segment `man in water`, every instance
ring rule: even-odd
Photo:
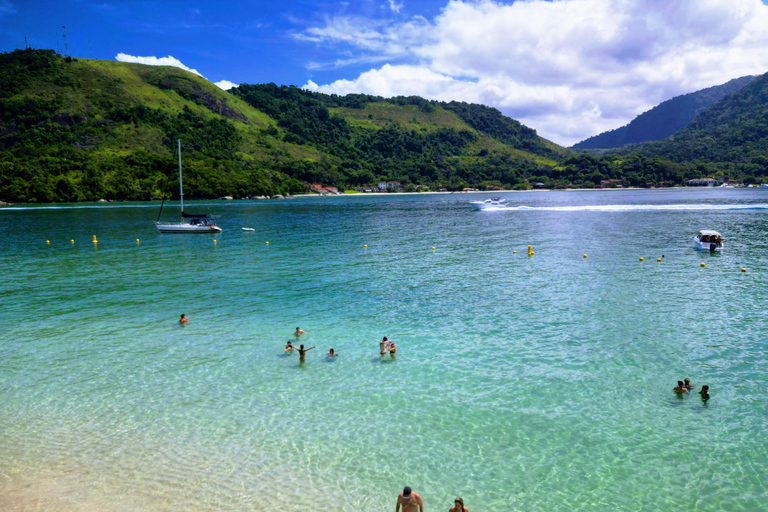
[[[423,502],[422,498],[418,493],[412,492],[410,487],[406,486],[403,491],[397,498],[396,512],[399,512],[402,506],[402,512],[418,512],[423,512]]]
[[[306,349],[304,349],[304,345],[302,344],[298,350],[299,350],[300,357],[300,361],[305,361],[305,354],[306,352],[315,348],[316,348],[316,346]]]
[[[300,334],[305,334],[306,332],[302,330],[298,327],[297,327],[295,332],[294,334],[297,339],[302,335]]]
[[[181,314],[181,316],[179,322],[181,325],[185,325],[186,324],[188,320],[185,314]]]
[[[288,341],[286,346],[285,348],[285,352],[290,352],[295,348],[292,344],[291,341]]]
[[[687,389],[682,381],[678,381],[678,386],[674,388],[673,389],[674,392],[679,395],[682,395],[688,392],[688,389]]]
[[[691,385],[690,380],[689,378],[685,378],[684,381],[684,387],[689,391],[694,389],[694,386]]]

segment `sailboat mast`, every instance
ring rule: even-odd
[[[181,142],[178,138],[178,149],[179,171],[180,193],[181,211],[183,215],[183,196],[182,175],[181,152]]]

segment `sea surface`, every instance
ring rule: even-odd
[[[511,209],[475,212],[468,203],[491,194],[398,195],[188,203],[186,210],[219,214],[220,235],[166,235],[155,231],[158,203],[2,207],[0,211],[0,464],[0,510],[108,511],[391,510],[404,484],[422,495],[427,510],[447,510],[459,495],[471,511],[765,511],[768,497],[768,189],[675,189],[506,193]],[[694,251],[692,241],[699,228],[721,231],[726,242],[722,254]],[[298,343],[311,347],[304,364],[282,350],[297,326],[308,332]],[[681,398],[671,392],[676,381],[689,377],[697,390]],[[384,336],[396,342],[397,356],[380,357],[378,341]],[[709,384],[711,399],[704,404],[696,391]],[[177,205],[167,203],[162,216],[170,220]],[[186,327],[176,323],[183,312],[190,318]]]

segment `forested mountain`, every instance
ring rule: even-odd
[[[724,98],[700,114],[688,125],[667,140],[647,145],[640,149],[641,153],[649,157],[663,158],[677,162],[696,161],[714,163],[722,169],[738,171],[749,177],[760,177],[768,175],[768,74],[760,77],[730,96]]]
[[[422,184],[458,188],[485,183],[507,187],[527,187],[527,178],[555,165],[568,151],[538,137],[534,131],[502,115],[498,110],[478,105],[431,102],[418,98],[382,98],[354,95],[343,98],[307,92],[295,87],[247,84],[226,93],[201,77],[177,68],[66,58],[47,50],[19,50],[0,56],[0,200],[16,202],[53,202],[104,199],[145,200],[176,192],[175,140],[182,139],[186,195],[201,198],[271,194],[304,191],[303,181],[343,187],[374,184],[382,180],[396,180],[407,186]]]
[[[663,102],[650,110],[638,116],[628,124],[620,128],[602,133],[575,144],[572,148],[576,150],[603,149],[615,149],[630,144],[664,140],[690,123],[694,117],[725,97],[735,93],[758,77],[752,76],[747,76],[731,80],[727,83],[676,97]]]
[[[606,186],[663,186],[684,184],[688,179],[706,176],[762,181],[768,172],[766,76],[700,114],[687,128],[664,143],[650,143],[637,150],[624,150],[597,157],[584,153],[578,154],[540,138],[535,131],[489,107],[467,103],[430,101],[417,97],[385,98],[355,94],[341,97],[310,92],[292,86],[246,85],[223,91],[201,77],[178,68],[70,58],[45,50],[20,50],[0,55],[0,200],[11,202],[57,202],[107,200],[146,200],[178,195],[176,139],[182,139],[185,192],[191,199],[304,192],[306,183],[319,183],[344,189],[397,180],[409,190],[418,185],[459,190],[464,187],[559,188]]]

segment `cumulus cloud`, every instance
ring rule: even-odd
[[[214,86],[215,85],[224,90],[228,90],[234,87],[238,87],[238,84],[236,84],[230,81],[226,80],[222,80],[218,82],[214,82]]]
[[[306,83],[305,88],[321,92],[343,94],[354,92],[386,96],[415,95],[447,101],[452,99],[494,106],[560,144],[569,145],[606,130],[617,128],[666,99],[751,74],[768,72],[768,7],[759,0],[682,0],[670,3],[653,0],[532,0],[503,4],[489,0],[472,1],[451,0],[434,20],[414,19],[401,23],[342,18],[327,19],[323,25],[304,32],[305,40],[345,46],[366,54],[369,59],[385,57],[389,63],[365,72],[353,79],[324,84]]]
[[[170,66],[183,69],[202,77],[203,75],[196,70],[186,66],[180,61],[170,55],[166,57],[142,56],[134,56],[123,53],[118,53],[115,59],[121,62],[137,63],[149,65],[162,66]]]
[[[195,69],[190,68],[177,59],[171,56],[163,57],[160,58],[152,56],[134,56],[123,53],[118,53],[115,59],[121,62],[139,63],[141,64],[163,66],[170,66],[180,68],[193,73],[203,78],[206,78]],[[239,85],[227,80],[221,80],[213,84],[224,90],[228,90],[233,87],[237,87]]]

